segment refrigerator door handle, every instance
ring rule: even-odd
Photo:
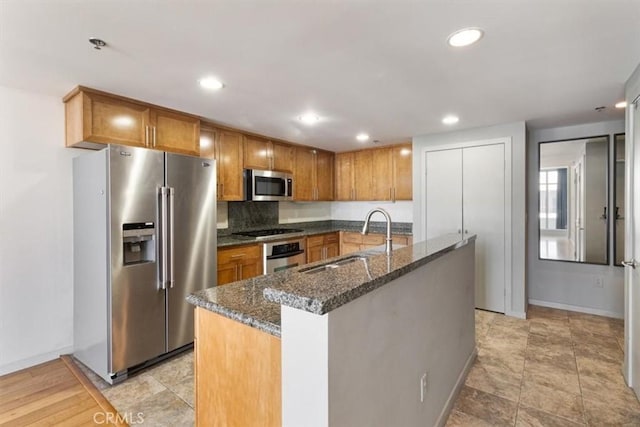
[[[169,243],[168,241],[169,251],[167,256],[169,263],[168,267],[169,269],[169,286],[173,289],[175,282],[175,273],[174,262],[175,258],[174,251],[174,244],[175,240],[174,229],[174,195],[175,191],[173,187],[168,187],[168,194],[169,218],[168,222],[169,234]]]
[[[159,271],[159,277],[160,289],[166,289],[166,283],[168,279],[167,263],[168,259],[167,249],[168,231],[168,198],[169,188],[162,186],[164,187],[160,187],[160,251],[159,258],[160,262]]]

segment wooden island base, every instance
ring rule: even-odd
[[[195,346],[196,426],[281,426],[281,343],[279,338],[197,306],[195,310]]]

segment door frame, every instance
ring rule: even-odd
[[[624,210],[625,222],[625,235],[624,260],[630,260],[635,256],[634,251],[634,245],[635,223],[633,216],[634,192],[634,164],[635,160],[634,156],[635,152],[634,142],[635,134],[634,120],[640,106],[633,109],[633,103],[640,103],[640,95],[628,104],[626,118],[625,141],[625,180],[625,206]],[[634,293],[632,282],[633,268],[624,266],[624,344],[623,375],[629,387],[635,387],[633,379],[634,370],[632,361],[633,359],[632,351],[634,342],[632,329],[633,321],[632,297]],[[639,284],[635,284],[636,290]]]
[[[505,292],[504,299],[505,315],[521,317],[519,313],[515,313],[511,310],[512,288],[513,284],[512,267],[512,157],[512,137],[492,138],[491,139],[441,144],[442,145],[431,145],[419,151],[421,168],[420,181],[420,191],[424,192],[426,188],[426,156],[428,152],[475,147],[500,144],[504,144],[504,161],[505,181],[504,196],[505,204],[504,208],[505,228],[505,269],[504,273],[505,277]],[[426,225],[425,221],[426,209],[426,197],[420,197],[422,217],[418,219],[422,224],[420,234],[415,241],[424,241],[426,238]]]

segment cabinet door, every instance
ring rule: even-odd
[[[324,250],[324,246],[316,246],[314,247],[308,248],[306,249],[307,257],[307,263],[310,263],[323,260]]]
[[[243,187],[243,151],[242,134],[235,132],[223,130],[217,131],[216,146],[216,156],[219,180],[218,183],[218,200],[231,201],[240,201],[244,200]]]
[[[315,176],[316,182],[316,199],[323,201],[330,201],[334,199],[334,154],[329,152],[318,150],[316,154],[316,159],[315,168],[316,172]]]
[[[412,144],[401,144],[393,147],[393,179],[394,187],[393,200],[412,200]]]
[[[362,245],[353,243],[344,242],[341,244],[341,248],[340,253],[343,255],[349,254],[351,253],[360,251]]]
[[[354,152],[354,188],[355,200],[364,201],[374,200],[373,175],[373,150],[364,150],[360,151]]]
[[[372,193],[372,200],[377,200],[381,201],[388,200],[392,200],[393,193],[392,170],[392,148],[381,148],[379,149],[371,150],[372,160],[371,171]]]
[[[249,169],[270,170],[271,156],[269,144],[267,140],[251,136],[244,136],[244,168]]]
[[[271,164],[272,170],[290,173],[292,173],[293,169],[292,165],[293,163],[294,151],[294,147],[290,145],[281,143],[273,142],[271,144],[271,158],[272,156]]]
[[[348,152],[350,153],[337,153],[335,157],[335,178],[336,176],[335,184],[336,188],[335,195],[335,200],[354,200],[354,153]]]
[[[241,261],[240,266],[240,271],[239,275],[241,280],[247,279],[259,276],[263,274],[263,265],[262,258],[246,258]]]
[[[147,128],[150,118],[150,107],[95,94],[80,93],[67,104],[67,121],[82,120],[83,140],[100,143],[114,143],[126,145],[143,147],[147,146]],[[74,103],[81,108],[75,109]],[[67,127],[71,126],[67,122]]]
[[[218,286],[234,282],[239,280],[238,272],[239,272],[238,264],[234,262],[227,263],[217,264],[217,284]]]
[[[426,239],[428,239],[450,233],[461,233],[462,229],[462,181],[463,177],[462,166],[462,149],[452,149],[450,150],[432,151],[426,153],[426,216],[425,220],[426,226]]]
[[[327,258],[331,258],[340,255],[339,251],[340,247],[338,242],[334,242],[336,243],[330,243],[325,246],[326,250],[326,254]]]
[[[151,124],[153,125],[152,134],[153,148],[160,150],[190,155],[199,155],[200,135],[200,122],[198,118],[158,109],[153,109],[151,112]]]
[[[201,126],[200,130],[199,147],[200,157],[205,158],[212,159],[216,158],[215,148],[216,132],[214,129],[206,127]],[[218,170],[218,177],[217,182],[219,182],[219,167]]]
[[[504,144],[489,145],[473,147],[463,149],[463,193],[464,231],[477,235],[476,246],[476,307],[493,311],[504,313],[505,267],[505,197]]]
[[[309,201],[314,200],[315,187],[313,174],[314,156],[313,149],[304,147],[298,147],[295,151],[295,163],[293,185],[293,199],[297,201]]]

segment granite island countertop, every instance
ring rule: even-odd
[[[372,250],[341,256],[291,269],[200,291],[187,296],[187,301],[193,304],[268,333],[280,338],[280,306],[285,305],[320,315],[327,313],[408,273],[451,251],[475,241],[476,235],[468,235],[463,238],[457,234],[449,234],[392,251],[390,258],[381,250]],[[355,261],[337,268],[311,274],[303,272],[311,268],[357,255],[364,255],[364,259]]]
[[[280,240],[287,238],[309,236],[320,234],[342,231],[361,232],[364,222],[362,221],[351,221],[327,220],[325,221],[318,221],[298,223],[279,224],[272,226],[259,227],[262,228],[289,228],[302,230],[301,232],[289,234],[284,237],[281,235],[276,235],[266,238],[265,237],[258,239],[254,237],[240,236],[231,233],[238,231],[248,231],[252,229],[240,230],[232,230],[224,229],[218,230],[217,241],[217,247],[234,246]],[[412,223],[400,223],[393,223],[392,232],[395,235],[401,235],[412,236]],[[386,222],[372,221],[370,225],[370,233],[386,233]]]

